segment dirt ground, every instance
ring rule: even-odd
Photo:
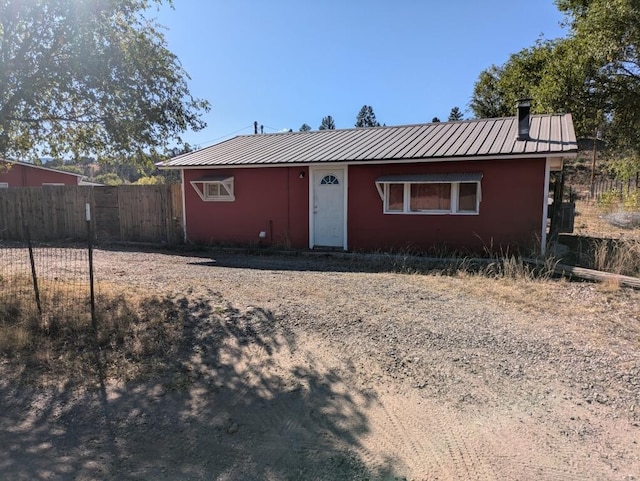
[[[466,480],[640,480],[640,292],[613,286],[552,280],[531,282],[463,275],[450,276],[386,271],[368,262],[319,256],[262,256],[209,252],[196,256],[172,253],[98,250],[95,254],[97,281],[172,299],[181,310],[181,343],[173,367],[159,370],[155,377],[128,382],[106,378],[86,379],[84,383],[38,386],[18,382],[9,359],[0,366],[0,480]]]

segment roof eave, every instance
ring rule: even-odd
[[[370,160],[343,160],[335,161],[297,162],[267,163],[253,164],[224,164],[212,165],[208,164],[198,165],[174,165],[168,166],[156,164],[160,169],[169,170],[181,170],[239,168],[291,167],[303,167],[323,165],[375,165],[393,163],[420,163],[453,162],[487,160],[511,160],[537,158],[573,158],[577,157],[577,149],[570,151],[544,152],[520,154],[505,154],[474,156],[442,157],[416,158],[409,158]]]

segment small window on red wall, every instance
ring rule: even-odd
[[[213,177],[206,177],[192,181],[190,183],[203,201],[226,202],[231,202],[235,201],[234,188],[234,177],[230,176],[217,176]]]

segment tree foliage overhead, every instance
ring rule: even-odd
[[[372,107],[365,104],[360,110],[357,116],[356,120],[355,127],[379,127],[380,123],[376,119],[376,117]]]
[[[571,112],[578,136],[592,137],[597,129],[604,129],[610,145],[619,149],[640,151],[640,0],[556,0],[557,7],[565,14],[569,32],[565,38],[543,41],[512,55],[504,65],[490,67],[481,73],[475,85],[470,107],[476,117],[492,117],[514,115],[517,98],[529,97],[533,99],[532,108],[535,113]]]
[[[493,117],[501,117],[514,115],[517,100],[523,98],[532,98],[540,103],[541,87],[545,74],[549,74],[554,62],[552,56],[558,41],[543,41],[537,43],[534,47],[526,48],[515,54],[511,55],[507,62],[501,66],[493,65],[481,73],[474,87],[474,91],[470,106],[475,115],[482,118]],[[534,108],[539,105],[534,102]]]
[[[209,109],[208,102],[191,97],[187,84],[188,77],[176,56],[169,51],[158,23],[143,16],[152,4],[159,4],[162,0],[0,0],[0,156],[10,157],[65,156],[95,155],[99,157],[122,156],[141,151],[157,149],[172,141],[180,142],[180,134],[187,129],[199,130],[205,126],[199,115]]]
[[[581,54],[592,60],[596,67],[596,71],[590,79],[593,85],[593,90],[599,101],[598,107],[603,110],[608,121],[608,138],[619,148],[640,151],[640,0],[557,0],[558,8],[568,16],[572,39]]]
[[[335,124],[334,120],[331,115],[330,115],[323,117],[320,127],[319,125],[319,130],[334,130],[335,128]]]

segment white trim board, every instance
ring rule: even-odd
[[[386,164],[390,165],[403,164],[476,161],[494,161],[528,159],[573,158],[577,157],[577,152],[564,152],[552,153],[543,152],[535,154],[521,154],[490,156],[453,157],[445,158],[425,158],[391,159],[355,161],[322,161],[316,162],[243,164],[196,165],[176,166],[166,166],[156,164],[158,168],[170,170],[175,169],[196,169],[200,170],[213,169],[248,168],[306,167],[331,168],[335,166],[366,165],[377,165]]]

